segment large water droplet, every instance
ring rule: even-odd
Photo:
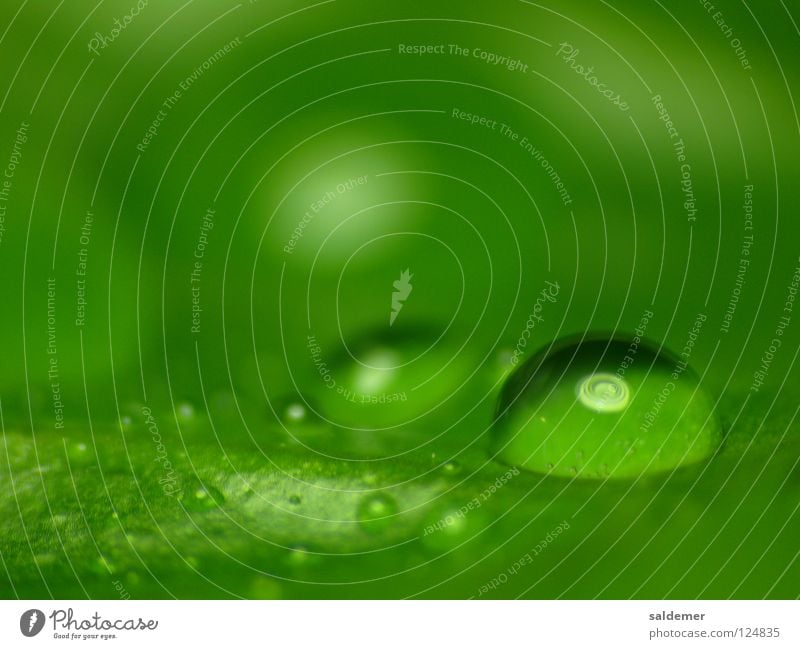
[[[628,478],[670,470],[711,457],[721,442],[721,427],[709,399],[684,361],[656,351],[645,343],[614,339],[557,342],[549,352],[539,352],[512,375],[502,391],[494,431],[494,447],[500,460],[536,472],[566,477],[589,478]]]

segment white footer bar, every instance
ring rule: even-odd
[[[0,647],[68,646],[157,647],[183,647],[187,641],[199,641],[203,646],[316,647],[352,649],[408,649],[437,646],[458,648],[572,646],[632,648],[667,646],[722,647],[800,647],[800,602],[793,601],[334,601],[120,601],[0,601]]]

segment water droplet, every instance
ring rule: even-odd
[[[386,529],[391,526],[395,519],[398,509],[395,500],[387,494],[382,493],[368,495],[362,499],[358,506],[357,515],[359,523],[364,530],[370,532],[377,532]]]
[[[195,418],[195,410],[192,404],[187,402],[181,402],[176,409],[176,415],[179,422],[184,424],[193,422]]]
[[[296,423],[304,421],[307,417],[307,410],[304,404],[297,402],[292,402],[285,407],[282,413],[282,419],[287,423]]]
[[[589,340],[555,344],[552,351],[538,353],[512,375],[502,391],[494,431],[494,446],[501,461],[533,471],[560,476],[628,478],[670,470],[706,459],[714,453],[721,442],[721,428],[710,400],[699,385],[695,375],[668,354],[660,354],[642,341],[632,354],[632,343],[625,340]],[[582,455],[579,468],[572,462],[579,448]]]
[[[459,462],[452,460],[445,463],[441,468],[441,472],[446,475],[455,475],[459,473],[461,468]]]
[[[198,484],[186,487],[179,498],[185,509],[191,512],[203,512],[212,510],[220,506],[224,503],[224,497],[215,487],[198,483]]]
[[[94,453],[93,449],[88,443],[81,440],[65,440],[66,453],[71,467],[79,467],[86,466],[94,461]]]

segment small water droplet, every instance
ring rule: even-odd
[[[395,519],[394,516],[398,510],[395,500],[387,494],[383,493],[376,493],[364,497],[358,505],[357,516],[359,523],[364,530],[370,532],[377,532],[386,529],[391,526]]]
[[[306,407],[303,403],[296,401],[292,401],[283,408],[280,414],[283,421],[288,424],[294,424],[306,421],[308,417],[308,411]]]
[[[530,359],[509,378],[500,397],[497,422],[493,430],[495,448],[501,461],[533,471],[562,476],[627,478],[667,471],[709,458],[721,444],[721,427],[712,406],[691,370],[683,365],[675,378],[677,361],[666,353],[659,353],[643,341],[638,342],[634,364],[630,362],[630,340],[595,340],[555,343],[550,352],[541,352]],[[578,448],[585,457],[577,468],[572,461]],[[541,417],[552,423],[548,425],[541,422]]]
[[[179,422],[184,424],[194,422],[196,413],[194,407],[191,403],[185,402],[181,402],[176,409],[176,415]]]
[[[186,510],[192,512],[203,512],[212,510],[220,506],[224,503],[224,498],[220,491],[211,485],[201,484],[199,483],[192,486],[188,486],[184,489],[179,498]]]
[[[85,466],[95,461],[93,448],[87,442],[80,440],[67,440],[65,443],[67,455],[71,467],[80,466]]]
[[[460,465],[456,460],[452,460],[447,462],[442,466],[441,470],[443,474],[448,475],[455,475],[459,473],[461,469]]]

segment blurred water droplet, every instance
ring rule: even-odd
[[[66,440],[65,444],[67,456],[71,467],[82,467],[91,463],[95,460],[93,448],[88,443],[81,440]]]
[[[404,337],[397,340],[369,340],[329,361],[329,381],[321,381],[316,393],[327,418],[336,425],[358,429],[390,427],[444,411],[443,403],[453,395],[465,372],[465,361],[445,346],[433,344],[429,349],[423,345],[420,338]]]
[[[455,475],[460,472],[461,468],[460,464],[456,460],[451,460],[442,465],[441,470],[443,474],[448,475]]]
[[[358,505],[357,516],[359,523],[364,530],[370,532],[377,532],[389,528],[396,519],[394,517],[398,510],[397,504],[393,498],[387,494],[383,493],[378,493],[365,496]]]
[[[307,420],[309,415],[308,410],[304,404],[298,401],[292,401],[284,406],[279,414],[280,414],[282,421],[287,424],[294,424],[301,423]]]
[[[196,414],[194,406],[188,402],[181,402],[176,409],[176,416],[179,422],[185,424],[191,423],[195,421]]]

